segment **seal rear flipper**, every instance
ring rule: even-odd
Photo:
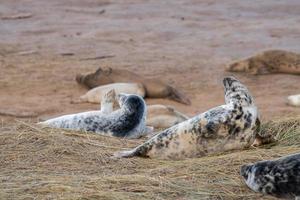
[[[118,152],[114,153],[113,157],[118,158],[128,158],[136,156],[136,151],[134,148],[133,150],[123,151]]]
[[[182,103],[187,105],[191,105],[191,102],[189,98],[184,95],[184,94],[180,92],[176,89],[170,86],[168,86],[170,91],[170,95],[169,98],[180,103]]]
[[[128,158],[137,156],[138,157],[145,157],[145,158],[149,157],[148,154],[148,153],[151,149],[152,145],[148,145],[150,144],[146,142],[131,150],[123,151],[118,152],[114,153],[114,157],[117,158]]]
[[[42,121],[44,122],[38,122],[37,125],[42,127],[46,127],[47,125],[46,121]]]

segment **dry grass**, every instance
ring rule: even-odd
[[[276,145],[268,145],[261,148],[232,152],[214,156],[176,161],[137,158],[129,159],[114,159],[110,157],[114,151],[135,146],[141,142],[140,140],[126,140],[90,134],[53,129],[40,129],[34,125],[21,122],[16,123],[0,129],[0,165],[1,169],[0,178],[0,199],[137,199],[272,199],[253,192],[246,187],[239,175],[239,169],[242,164],[260,160],[274,158],[299,151],[300,147],[300,118],[295,118],[278,121],[270,122],[263,125],[262,133],[276,135],[279,141]]]

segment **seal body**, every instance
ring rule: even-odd
[[[145,125],[145,120],[147,112],[145,102],[140,96],[136,95],[119,94],[118,97],[119,103],[121,108],[109,114],[102,113],[101,111],[92,111],[68,115],[63,116],[45,121],[38,124],[45,126],[75,130],[90,131],[105,135],[109,135],[118,137],[137,138],[147,134],[148,130]]]
[[[299,107],[300,107],[300,94],[296,95],[292,95],[287,98],[287,104],[292,106]]]
[[[174,108],[170,106],[161,105],[157,104],[158,105],[147,105],[147,118],[146,123],[149,127],[150,126],[157,128],[168,128],[172,126],[180,123],[188,119],[189,118],[185,115],[181,113]]]
[[[131,94],[135,94],[140,96],[143,97],[145,96],[145,90],[143,86],[143,85],[135,83],[112,83],[114,84],[110,84],[102,86],[97,87],[90,90],[84,95],[81,96],[79,101],[81,102],[98,103],[102,102],[101,100],[103,96],[104,95],[105,95],[107,91],[114,90],[117,95],[121,93]]]
[[[85,75],[79,74],[76,77],[76,81],[80,84],[85,86],[89,88],[92,88],[107,84],[116,83],[137,83],[142,84],[145,90],[145,96],[151,98],[168,98],[184,104],[190,105],[191,103],[189,99],[184,94],[173,87],[157,79],[152,79],[146,78],[140,75],[130,71],[122,69],[103,68],[99,67],[95,72],[86,74]]]
[[[235,62],[227,66],[226,69],[227,71],[236,72],[245,72],[253,74],[258,74],[281,73],[296,74],[300,75],[300,54],[292,52],[280,50],[268,50],[246,59]]]
[[[261,161],[253,164],[243,165],[241,168],[241,174],[248,187],[257,192],[274,196],[281,198],[291,199],[296,198],[300,199],[300,154],[296,154],[284,157],[275,160]]]
[[[225,100],[226,104],[211,109],[206,112],[192,118],[169,128],[163,131],[139,146],[133,149],[133,150],[120,152],[115,154],[116,157],[130,157],[134,156],[151,157],[155,157],[171,159],[180,159],[188,157],[199,157],[220,152],[236,149],[240,149],[248,147],[252,144],[255,138],[257,127],[259,123],[257,108],[254,104],[253,99],[247,88],[236,79],[232,77],[228,77],[223,80],[225,91]]]

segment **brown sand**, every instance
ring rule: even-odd
[[[41,118],[89,110],[99,108],[94,104],[71,104],[70,101],[86,92],[85,88],[80,87],[75,81],[75,74],[93,71],[99,66],[129,69],[148,77],[160,78],[182,90],[191,98],[192,106],[186,106],[166,99],[147,99],[148,104],[158,103],[172,105],[182,112],[192,116],[224,102],[222,78],[230,73],[224,71],[225,64],[237,59],[249,56],[266,49],[282,49],[299,52],[300,28],[299,1],[290,0],[284,1],[244,1],[232,0],[226,1],[206,0],[202,1],[194,0],[140,1],[128,0],[116,1],[90,0],[86,1],[74,0],[53,0],[49,1],[31,0],[21,1],[15,0],[0,2],[0,113],[15,113],[39,115],[31,119],[34,122]],[[259,76],[240,74],[234,74],[248,86],[255,98],[263,120],[300,115],[300,109],[285,105],[286,96],[300,92],[300,76],[282,74]],[[18,184],[35,184],[35,180],[43,180],[48,184],[53,184],[53,190],[69,191],[67,183],[63,188],[57,188],[51,178],[43,178],[40,174],[30,179],[21,180]],[[57,164],[51,168],[54,172],[57,168],[63,169],[52,176],[59,176],[59,173],[76,173],[69,164],[65,166]],[[0,115],[0,120],[11,129],[15,124],[13,117]],[[71,181],[79,191],[82,187],[80,177],[74,176]],[[101,162],[95,161],[86,167],[93,166],[96,172],[101,174]],[[43,145],[43,141],[34,143],[34,132],[28,139],[30,144]],[[38,163],[45,166],[48,162],[46,156],[35,165],[39,171]],[[43,183],[39,182],[38,193],[47,194],[43,187]],[[1,173],[4,178],[19,169],[12,168],[7,174]],[[151,180],[155,184],[164,184],[160,179]],[[8,144],[3,144],[2,155],[6,156],[5,151]],[[117,192],[131,190],[131,187],[118,189]],[[86,59],[101,56],[109,56],[103,59]],[[14,141],[16,132],[6,141]],[[77,171],[79,175],[84,173],[84,167]],[[122,179],[111,179],[119,184]],[[95,147],[92,152],[102,151]],[[40,149],[33,145],[33,151]],[[89,162],[88,159],[75,162]],[[31,172],[25,170],[23,176]],[[63,174],[60,181],[65,182]],[[17,146],[19,142],[9,144]],[[0,188],[0,194],[6,192]],[[109,189],[107,195],[113,195]],[[158,195],[158,199],[167,197]],[[63,151],[61,155],[69,154]],[[29,156],[26,162],[33,158]],[[26,193],[26,189],[20,193]]]
[[[50,116],[96,108],[99,106],[90,104],[74,105],[70,104],[70,100],[86,92],[84,88],[79,87],[75,81],[75,73],[93,71],[99,66],[106,66],[129,69],[149,77],[160,78],[184,91],[192,99],[192,106],[186,106],[167,100],[148,100],[148,103],[157,103],[170,104],[177,107],[181,111],[191,116],[223,103],[223,91],[221,79],[229,73],[224,72],[224,65],[233,60],[251,55],[261,50],[273,48],[300,51],[300,27],[295,25],[300,23],[299,11],[300,3],[296,1],[277,2],[229,1],[224,2],[214,1],[132,1],[128,0],[120,1],[63,1],[59,0],[49,1],[28,0],[30,1],[2,1],[0,7],[0,15],[4,17],[31,13],[32,17],[21,19],[1,20],[0,31],[0,111],[36,112],[43,116]],[[249,87],[255,97],[261,114],[264,119],[300,114],[300,110],[285,105],[286,96],[300,92],[300,77],[291,75],[277,75],[255,76],[239,74],[234,74],[239,78]],[[114,55],[115,57],[97,60],[81,60],[87,58]]]

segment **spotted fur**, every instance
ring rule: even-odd
[[[196,116],[190,119],[169,128],[161,132],[141,145],[130,151],[117,152],[115,156],[120,157],[130,157],[134,156],[167,158],[174,159],[179,159],[187,157],[199,157],[215,153],[236,149],[240,149],[248,147],[253,143],[259,121],[257,109],[254,104],[253,99],[247,88],[236,79],[232,77],[226,77],[223,82],[225,91],[225,100],[226,104],[211,109],[206,112]]]
[[[60,128],[76,130],[96,132],[97,133],[119,137],[137,138],[145,134],[149,131],[145,125],[145,120],[147,112],[145,102],[139,95],[134,95],[118,94],[118,100],[121,108],[120,109],[110,113],[102,113],[102,111],[92,111],[74,114],[62,116],[57,118],[51,119],[44,122],[38,123],[42,125],[56,128]]]
[[[249,187],[256,192],[260,192],[264,194],[270,195],[281,198],[291,199],[296,197],[300,198],[300,154],[296,154],[284,157],[275,160],[261,161],[254,164],[243,165],[241,168],[241,174],[245,181],[248,187]]]
[[[147,111],[146,122],[148,130],[149,133],[153,133],[154,127],[158,129],[167,128],[184,121],[188,119],[189,118],[185,115],[181,113],[174,108],[170,106],[168,106],[156,104],[157,105],[147,105]],[[115,97],[116,95],[114,90],[110,90],[102,97],[101,102],[101,109],[102,113],[106,113],[107,114],[112,113],[114,109],[118,109],[118,104],[116,103],[116,99]]]

